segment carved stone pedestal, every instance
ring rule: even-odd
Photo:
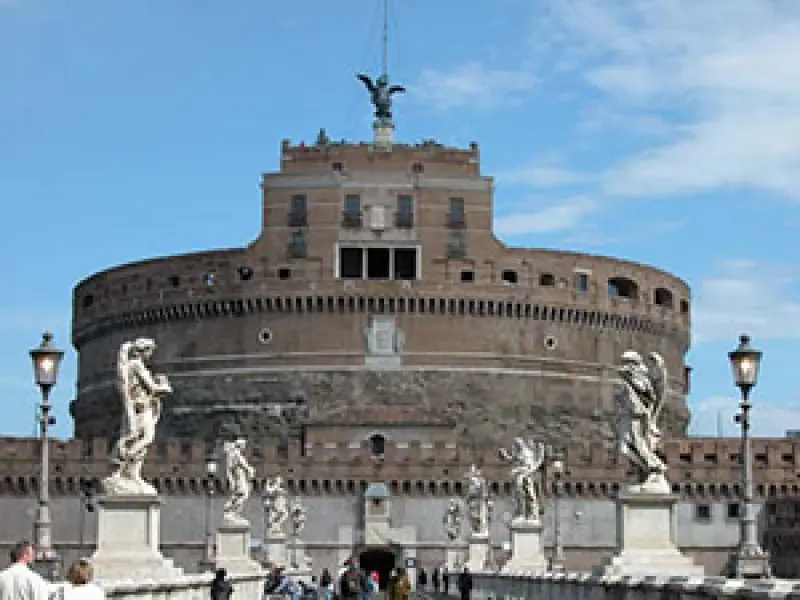
[[[229,574],[244,574],[261,572],[262,568],[260,564],[252,559],[250,551],[251,541],[250,527],[249,523],[232,523],[223,521],[216,532],[216,545],[215,568],[225,568]]]
[[[472,534],[469,538],[468,543],[467,560],[466,565],[470,571],[481,571],[488,567],[490,560],[490,546],[489,535],[488,534]]]
[[[620,576],[704,576],[704,569],[680,552],[676,543],[676,515],[677,497],[671,494],[644,492],[622,492],[617,500],[617,550],[615,556],[605,561],[595,569],[596,574]]]
[[[504,572],[524,571],[531,572],[545,572],[547,568],[547,560],[544,554],[542,538],[542,524],[538,520],[532,521],[521,519],[515,519],[510,523],[511,539],[511,557],[503,567]]]
[[[374,142],[375,146],[387,149],[390,149],[393,143],[394,126],[390,123],[385,123],[380,121],[376,121],[373,125],[374,135]]]
[[[286,535],[282,533],[268,532],[263,544],[264,564],[269,563],[273,565],[286,567],[290,566],[289,561],[288,548]]]
[[[464,563],[467,547],[460,543],[454,543],[447,546],[446,551],[445,565],[447,566],[448,570],[452,572],[461,568]]]
[[[107,581],[157,579],[163,577],[174,577],[182,574],[182,570],[174,566],[171,560],[163,557],[159,549],[160,537],[160,510],[162,502],[157,496],[145,495],[130,496],[112,495],[97,498],[98,521],[97,548],[91,558],[95,577],[99,580]]]

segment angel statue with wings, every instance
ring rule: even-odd
[[[443,516],[443,523],[445,532],[448,538],[452,542],[457,540],[461,533],[463,518],[463,513],[461,505],[458,499],[452,497]]]
[[[248,523],[243,514],[245,504],[251,493],[251,480],[255,473],[254,469],[247,461],[244,454],[246,446],[245,438],[223,443],[223,451],[225,459],[226,475],[230,491],[230,495],[223,508],[223,520],[232,523]]]
[[[535,478],[536,474],[541,468],[545,459],[545,447],[543,443],[537,443],[533,439],[525,440],[521,436],[514,439],[511,451],[504,448],[499,449],[500,458],[512,464],[511,475],[513,480],[514,500],[514,518],[527,521],[538,521],[540,510],[539,500]]]
[[[472,464],[469,471],[464,474],[464,477],[467,481],[466,502],[471,534],[476,535],[488,535],[490,514],[491,514],[492,504],[489,494],[487,482],[481,471],[476,465]]]
[[[407,90],[402,86],[389,84],[388,76],[384,74],[379,77],[374,81],[368,76],[364,74],[358,74],[357,78],[363,83],[370,93],[372,103],[375,108],[375,116],[376,120],[384,123],[390,123],[392,119],[392,96],[397,93],[403,93]]]
[[[649,354],[647,365],[639,353],[630,350],[623,353],[619,370],[623,384],[616,398],[622,409],[622,416],[619,429],[620,450],[632,463],[638,472],[637,482],[629,487],[630,491],[662,493],[670,493],[670,487],[665,476],[667,465],[656,453],[663,437],[657,423],[667,394],[668,376],[663,357],[654,351]]]
[[[146,364],[150,359],[156,347],[155,341],[148,338],[140,338],[122,343],[118,351],[117,370],[117,387],[123,404],[121,432],[114,454],[115,472],[103,481],[103,489],[107,495],[156,495],[156,489],[144,480],[141,473],[144,460],[150,446],[155,439],[156,427],[162,412],[162,397],[173,392],[166,375],[151,373]]]

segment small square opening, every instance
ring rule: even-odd
[[[278,278],[281,280],[286,280],[291,278],[291,269],[287,268],[280,268],[278,271]]]
[[[460,274],[460,278],[461,282],[474,282],[475,277],[474,272],[475,271],[469,270],[462,270]]]
[[[509,284],[518,284],[518,275],[516,271],[512,270],[502,270],[502,282]]]

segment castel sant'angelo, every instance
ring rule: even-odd
[[[482,172],[479,145],[453,149],[430,140],[417,144],[395,143],[390,92],[402,92],[382,79],[367,82],[376,108],[375,137],[371,142],[333,142],[321,131],[314,144],[282,142],[279,171],[262,175],[261,190],[263,225],[259,237],[245,247],[158,258],[115,267],[88,277],[75,287],[72,341],[80,357],[76,397],[71,406],[77,439],[51,445],[54,543],[61,554],[89,554],[96,533],[90,498],[109,469],[109,452],[118,433],[121,406],[115,385],[117,348],[125,341],[145,336],[157,341],[152,369],[169,375],[172,386],[144,472],[163,496],[162,549],[180,565],[192,570],[203,557],[205,510],[218,515],[224,482],[205,473],[205,456],[218,439],[245,436],[256,475],[248,513],[257,539],[262,515],[258,497],[266,477],[280,474],[309,511],[304,543],[316,570],[355,554],[368,564],[412,558],[428,569],[444,560],[446,539],[441,520],[450,497],[462,495],[463,474],[473,462],[483,469],[496,500],[490,535],[497,555],[503,554],[510,489],[508,469],[496,452],[516,435],[532,436],[564,454],[567,469],[559,481],[546,467],[543,473],[546,543],[553,546],[552,502],[559,495],[567,565],[584,569],[613,552],[615,543],[614,498],[629,468],[615,450],[617,364],[624,350],[661,353],[671,378],[662,422],[671,488],[679,496],[678,543],[711,573],[720,572],[738,539],[739,440],[687,438],[689,369],[683,361],[690,344],[691,297],[687,284],[676,275],[630,261],[557,250],[508,247],[493,232],[494,179]],[[779,439],[754,441],[756,497],[760,507],[760,530],[777,561],[783,499],[797,498],[800,443]],[[37,440],[1,440],[3,545],[29,535],[38,479]],[[383,535],[371,534],[369,502],[379,499],[388,504]]]

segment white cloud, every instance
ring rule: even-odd
[[[423,71],[417,84],[413,86],[418,97],[442,110],[464,107],[471,107],[485,109],[518,102],[522,95],[532,89],[536,81],[534,76],[525,69],[515,70],[493,69],[474,61],[460,66],[449,72],[427,69]]]
[[[721,3],[692,0],[630,0],[622,3],[603,0],[551,0],[547,4],[548,21],[536,32],[549,38],[551,55],[559,52],[569,57],[566,65],[602,94],[601,99],[634,119],[644,119],[656,113],[670,121],[673,128],[670,138],[647,150],[627,156],[606,173],[604,193],[621,196],[653,196],[690,193],[721,188],[752,187],[800,200],[800,73],[800,3],[793,0],[727,0]]]
[[[495,219],[494,229],[498,234],[511,236],[535,233],[556,233],[571,230],[581,224],[586,216],[598,210],[599,206],[597,202],[590,198],[582,196],[577,196],[572,198],[552,202],[549,206],[532,211],[516,212]]]
[[[796,267],[763,264],[753,261],[739,260],[726,263],[719,274],[702,280],[696,288],[693,317],[693,331],[697,342],[734,339],[743,330],[761,339],[800,339],[800,270]]]
[[[587,175],[557,165],[535,162],[528,165],[515,168],[496,174],[497,182],[528,186],[535,188],[558,187],[586,182],[591,178]]]
[[[732,397],[714,396],[692,404],[690,433],[694,435],[711,436],[715,437],[721,433],[723,437],[735,437],[741,434],[739,428],[733,420],[738,411],[738,399]],[[755,437],[784,437],[787,430],[800,430],[800,407],[797,402],[785,403],[777,403],[764,399],[759,401],[758,410],[751,413],[751,434]]]

